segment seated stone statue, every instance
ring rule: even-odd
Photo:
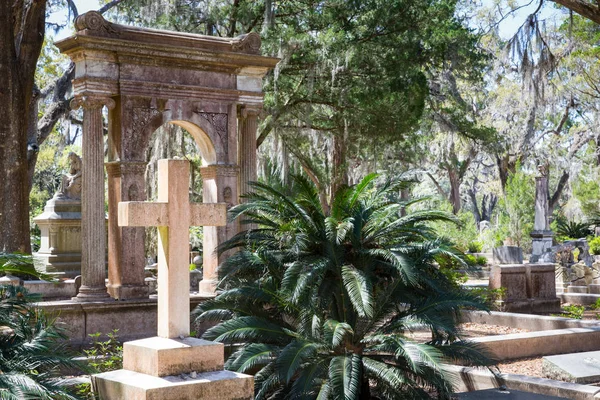
[[[62,177],[61,185],[55,195],[54,198],[60,199],[81,200],[81,185],[82,163],[81,159],[75,152],[69,152],[68,157],[70,164],[70,171]]]

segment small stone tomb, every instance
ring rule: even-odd
[[[494,289],[505,288],[506,291],[503,298],[505,310],[509,312],[541,313],[554,312],[560,312],[560,299],[556,297],[555,276],[555,268],[554,264],[514,264],[512,265],[494,265],[491,269],[489,283],[489,288]]]
[[[485,389],[487,390],[482,390],[460,393],[456,395],[458,399],[463,400],[515,400],[567,400],[566,398],[539,394],[520,391],[508,389],[509,390],[495,389]]]
[[[542,364],[542,372],[547,378],[558,380],[582,384],[595,383],[600,382],[600,351],[577,353],[549,356],[543,357]]]
[[[94,386],[101,400],[241,400],[252,399],[254,392],[253,377],[223,370],[224,358],[224,345],[190,337],[189,276],[189,251],[188,246],[190,225],[210,226],[222,226],[226,224],[226,203],[202,204],[189,203],[189,162],[184,160],[158,160],[158,202],[119,202],[119,225],[124,226],[158,226],[158,336],[124,343],[123,350],[123,369],[99,374],[93,377]]]
[[[493,260],[495,264],[523,264],[523,253],[521,248],[517,246],[501,246],[493,249]]]

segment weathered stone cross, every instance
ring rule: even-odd
[[[158,337],[175,338],[181,336],[189,337],[190,329],[189,268],[189,226],[226,226],[226,203],[209,203],[205,204],[189,202],[189,162],[184,160],[158,160],[158,202],[119,202],[118,215],[119,226],[137,227],[158,226]]]

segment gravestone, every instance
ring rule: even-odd
[[[521,248],[517,246],[501,246],[493,249],[493,262],[496,264],[523,264],[523,253]]]
[[[539,174],[536,178],[535,212],[534,229],[530,235],[532,238],[532,254],[530,258],[531,263],[538,262],[541,256],[545,253],[552,247],[553,239],[553,233],[550,229],[549,216],[549,200],[548,177],[548,164],[541,164],[538,166]]]
[[[595,383],[600,382],[600,351],[577,353],[549,356],[543,357],[542,362],[542,372],[547,378],[558,380],[582,384]]]
[[[158,202],[119,202],[119,225],[124,226],[158,226],[158,336],[124,343],[123,350],[123,369],[93,376],[94,385],[102,399],[117,400],[146,399],[176,400],[189,399],[231,399],[240,400],[253,398],[254,389],[252,376],[223,371],[224,357],[224,345],[190,337],[189,276],[189,226],[222,226],[226,224],[226,203],[196,204],[189,202],[189,162],[184,160],[158,160]]]

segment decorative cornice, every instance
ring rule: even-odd
[[[235,51],[239,51],[250,54],[260,54],[261,42],[260,35],[254,32],[249,33],[241,35],[237,37],[232,40],[232,49]]]
[[[90,11],[77,17],[74,24],[77,31],[89,30],[94,31],[100,32],[104,32],[118,35],[118,30],[115,25],[105,20],[103,16],[99,12],[95,11]]]

